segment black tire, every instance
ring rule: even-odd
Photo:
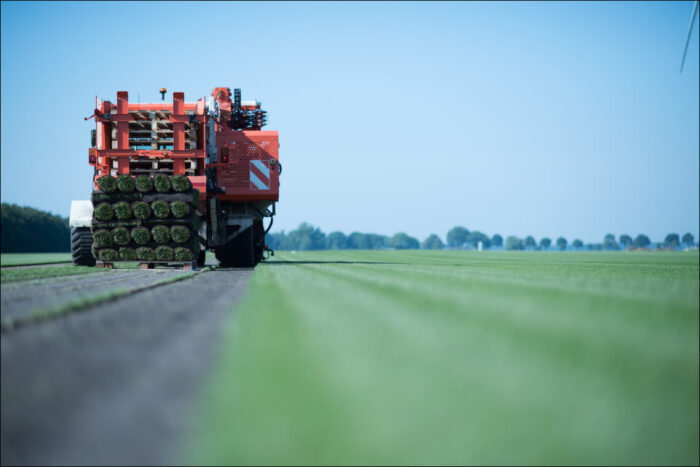
[[[89,227],[77,227],[71,229],[71,251],[73,264],[81,266],[95,266],[96,261],[92,253],[93,236]]]
[[[206,250],[201,250],[201,248],[199,254],[198,252],[197,261],[197,267],[200,268],[204,267],[204,266],[206,262]]]
[[[229,242],[222,246],[216,247],[215,254],[218,261],[224,267],[254,267],[257,263],[255,256],[253,237],[253,228],[248,228],[242,232]]]

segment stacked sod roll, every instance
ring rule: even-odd
[[[92,200],[94,210],[91,229],[93,234],[93,254],[97,260],[106,262],[123,261],[162,262],[192,262],[199,252],[198,232],[200,219],[195,213],[199,199],[199,191],[193,188],[188,178],[183,175],[170,176],[161,174],[153,176],[140,175],[135,177],[123,174],[116,177],[107,175],[97,179],[98,190],[93,191]]]

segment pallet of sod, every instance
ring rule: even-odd
[[[91,229],[94,237],[93,254],[100,264],[119,262],[136,262],[157,264],[192,263],[198,250],[197,235],[199,220],[194,212],[199,201],[199,192],[191,186],[189,179],[183,175],[170,176],[159,174],[154,177],[123,175],[117,177],[103,176],[97,180],[98,189],[91,194],[94,211]]]

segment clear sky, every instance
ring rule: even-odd
[[[658,242],[669,232],[699,234],[699,29],[696,21],[683,74],[679,67],[693,2],[549,3],[400,3],[237,3],[133,2],[77,3],[1,2],[2,201],[32,206],[67,216],[71,199],[89,199],[92,170],[87,163],[90,130],[95,123],[82,121],[93,111],[95,95],[114,101],[118,90],[128,90],[131,100],[156,101],[159,87],[184,92],[188,102],[209,94],[214,86],[241,87],[244,99],[259,98],[270,115],[268,129],[279,130],[284,173],[274,231],[290,230],[305,220],[327,231],[394,233],[402,230],[421,239],[434,232],[443,237],[453,225],[504,235],[563,236],[599,243],[606,233],[646,234]]]

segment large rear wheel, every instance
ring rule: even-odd
[[[220,264],[225,267],[253,267],[257,264],[254,245],[253,227],[249,227],[223,246],[216,247],[215,255]]]
[[[89,227],[75,227],[71,229],[71,252],[73,264],[83,266],[95,266],[96,261],[92,253],[93,236]]]

